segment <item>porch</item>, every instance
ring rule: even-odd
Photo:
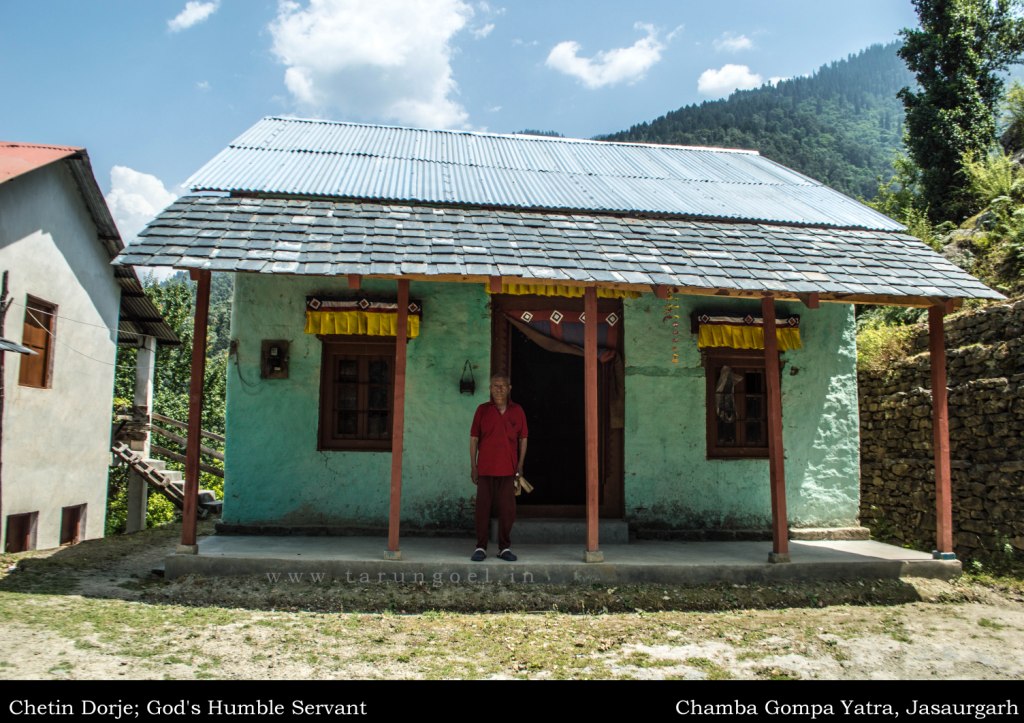
[[[722,583],[740,584],[816,580],[896,579],[907,577],[951,579],[961,574],[960,561],[935,559],[930,554],[865,540],[790,541],[790,564],[780,565],[767,562],[770,541],[635,541],[628,544],[603,544],[604,563],[583,563],[583,541],[572,544],[517,544],[518,562],[509,563],[496,558],[493,546],[485,562],[470,562],[471,539],[403,537],[401,561],[381,559],[388,540],[382,537],[216,535],[200,539],[196,554],[173,553],[166,559],[165,576],[171,579],[187,575],[222,576],[255,576],[276,583],[292,584],[306,582],[437,584],[482,583],[525,584],[595,584],[622,585],[644,583],[679,585]]]

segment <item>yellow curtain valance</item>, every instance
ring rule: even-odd
[[[751,316],[726,316],[703,314],[698,314],[695,319],[698,336],[698,348],[715,347],[723,347],[739,349],[764,349],[764,327],[762,318]],[[802,348],[798,316],[781,316],[776,321],[776,335],[780,352]]]
[[[311,297],[307,301],[304,332],[308,334],[334,334],[380,336],[397,336],[397,303],[390,301],[371,301],[367,299],[347,300],[327,300]],[[417,301],[410,301],[407,328],[408,338],[416,338],[419,334],[423,306]]]
[[[585,287],[581,286],[510,283],[503,282],[500,293],[512,295],[527,295],[550,296],[573,298],[580,298],[584,296]],[[597,298],[637,298],[641,296],[640,292],[629,290],[601,287],[597,287]],[[488,294],[497,293],[492,292],[489,285],[484,285]]]

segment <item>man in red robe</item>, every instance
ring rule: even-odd
[[[515,479],[521,476],[527,448],[528,429],[525,414],[522,407],[509,399],[511,387],[507,376],[496,375],[491,378],[490,387],[491,401],[480,405],[476,410],[470,434],[471,478],[477,489],[475,516],[477,546],[471,558],[474,562],[486,559],[492,505],[497,507],[499,559],[514,561],[518,558],[511,550],[511,530],[515,520]]]

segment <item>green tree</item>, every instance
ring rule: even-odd
[[[154,385],[154,411],[183,422],[188,418],[194,310],[196,287],[183,272],[161,282],[150,276],[143,279],[143,288],[182,343],[178,346],[158,346]],[[214,274],[212,279],[206,366],[204,378],[204,397],[202,429],[220,434],[224,434],[228,359],[230,307],[233,286],[231,274]],[[109,478],[107,534],[123,532],[126,518],[127,470],[124,466],[112,469]],[[136,349],[124,346],[119,352],[115,383],[115,406],[119,403],[130,404],[134,392]],[[160,495],[150,494],[147,525],[158,524],[174,518],[174,507]],[[202,488],[222,493],[222,481],[217,477],[204,472],[200,484]],[[158,443],[180,454],[186,450],[169,439],[160,438]],[[168,462],[170,469],[183,469],[183,464]]]
[[[898,94],[906,109],[906,146],[911,158],[920,170],[920,187],[929,218],[936,224],[946,220],[960,221],[978,209],[963,184],[964,163],[981,161],[995,141],[996,115],[1004,84],[1000,74],[1024,55],[1024,19],[1020,18],[1021,0],[912,0],[920,21],[920,28],[903,30],[904,45],[897,51],[917,78],[919,90],[904,87]]]

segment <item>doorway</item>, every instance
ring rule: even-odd
[[[527,418],[530,434],[524,473],[535,489],[532,493],[522,495],[516,500],[520,517],[551,517],[584,518],[586,513],[586,474],[584,360],[582,355],[562,352],[547,344],[541,345],[508,320],[505,310],[546,309],[556,308],[566,311],[583,311],[583,299],[493,295],[492,300],[492,374],[508,374],[512,387],[511,398],[522,406]],[[609,400],[624,393],[623,378],[614,372],[615,362],[598,364],[599,476],[599,513],[601,517],[619,518],[623,517],[622,424],[615,424]],[[620,324],[622,316],[620,300],[600,299],[599,311],[615,311]]]

